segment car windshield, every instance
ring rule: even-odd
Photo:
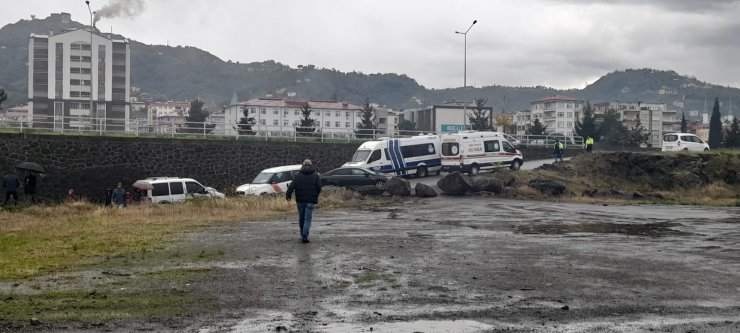
[[[357,150],[354,154],[351,161],[354,162],[365,162],[370,154],[371,154],[371,150],[361,149],[362,150]]]
[[[254,184],[268,184],[273,176],[275,174],[273,173],[269,173],[263,172],[259,174],[258,174],[251,183]]]

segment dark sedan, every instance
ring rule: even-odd
[[[379,188],[383,188],[384,184],[392,176],[385,174],[376,172],[368,169],[355,167],[342,167],[324,173],[320,176],[322,185],[325,186],[354,187],[358,186],[371,185],[375,186]]]

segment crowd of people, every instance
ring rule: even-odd
[[[34,172],[27,172],[22,181],[15,173],[7,173],[2,179],[2,187],[6,196],[1,206],[5,206],[9,204],[18,205],[21,201],[25,201],[30,204],[35,204],[38,202],[37,195],[38,174]],[[120,181],[115,188],[107,188],[103,196],[103,201],[105,206],[124,207],[139,204],[145,202],[149,202],[147,196],[147,191],[135,188],[126,190]],[[67,203],[74,203],[80,200],[75,188],[69,188],[64,201]],[[23,198],[18,194],[22,189]]]

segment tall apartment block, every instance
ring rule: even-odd
[[[130,108],[130,49],[128,40],[118,35],[100,33],[95,28],[71,30],[56,34],[42,35],[32,33],[29,40],[28,83],[29,115],[34,127],[53,128],[57,130],[73,129],[127,131]]]

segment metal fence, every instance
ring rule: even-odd
[[[397,138],[424,135],[447,134],[440,132],[374,129],[332,128],[267,125],[252,125],[244,127],[234,123],[194,122],[170,121],[154,121],[143,119],[126,120],[85,117],[60,117],[36,116],[31,119],[0,119],[0,131],[23,133],[37,133],[98,136],[121,136],[175,138],[192,138],[267,141],[291,141],[342,142],[365,141],[383,138]],[[527,147],[539,147],[553,146],[557,139],[566,146],[583,147],[583,138],[579,136],[549,135],[522,135],[508,134],[508,139],[515,145]]]

